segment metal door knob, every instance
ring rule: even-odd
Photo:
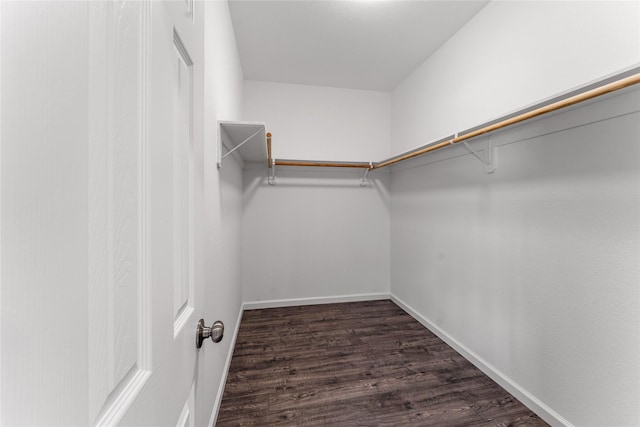
[[[206,327],[205,324],[204,319],[200,319],[197,326],[196,337],[196,344],[197,348],[201,348],[203,341],[210,337],[215,344],[221,341],[223,337],[224,331],[224,326],[223,322],[219,321],[214,322],[211,327]]]

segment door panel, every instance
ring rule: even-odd
[[[145,266],[149,286],[150,316],[147,333],[151,336],[151,356],[148,367],[150,377],[122,418],[122,424],[176,425],[180,422],[191,422],[198,408],[194,407],[197,378],[195,336],[195,326],[201,313],[197,298],[203,283],[196,281],[196,256],[199,249],[195,244],[194,233],[196,227],[194,205],[197,198],[204,195],[195,191],[193,166],[196,161],[194,147],[202,142],[195,128],[194,113],[198,107],[194,102],[194,69],[200,66],[194,45],[202,36],[195,27],[192,13],[187,13],[185,1],[172,2],[151,2],[146,10],[149,25],[146,45],[148,62],[143,77],[145,90],[143,98],[145,139],[143,185],[147,192],[143,200],[143,223],[147,227],[144,241],[147,247]]]
[[[201,239],[203,195],[202,170],[202,82],[203,28],[196,2],[182,0],[170,2],[113,0],[96,2],[0,2],[0,95],[1,103],[0,214],[1,353],[0,364],[0,425],[194,425],[194,419],[203,419],[195,405],[198,378],[195,326],[201,315],[203,245]]]
[[[89,92],[88,243],[89,266],[88,273],[88,323],[91,333],[88,338],[89,382],[89,420],[111,419],[114,403],[125,387],[145,369],[142,356],[146,344],[140,340],[147,335],[141,333],[139,320],[143,312],[142,283],[142,236],[140,200],[144,199],[145,190],[140,181],[142,169],[141,97],[142,83],[140,56],[143,36],[141,21],[143,10],[142,4],[129,1],[97,2],[89,8]]]
[[[174,331],[176,335],[193,312],[193,281],[194,277],[193,266],[193,178],[192,167],[193,143],[192,139],[193,133],[193,93],[192,89],[193,79],[192,67],[193,63],[187,50],[175,29],[174,31],[173,90],[173,148],[174,176],[173,189],[174,199],[173,203],[174,221],[174,279],[173,284],[174,306]]]
[[[194,401],[195,385],[192,387],[187,400],[184,405],[181,413],[179,417],[177,422],[176,427],[195,427],[194,412]]]

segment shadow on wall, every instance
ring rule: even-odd
[[[437,175],[440,179],[434,180],[414,179],[404,190],[422,191],[430,188],[439,191],[455,188],[472,187],[501,183],[511,186],[526,183],[547,184],[562,180],[598,180],[615,175],[628,174],[635,177],[638,167],[640,129],[636,121],[637,113],[640,109],[640,90],[633,88],[601,98],[581,107],[577,115],[574,108],[543,117],[470,141],[470,146],[482,156],[489,137],[498,152],[498,169],[493,175],[482,172],[482,165],[459,144],[392,166],[392,174],[423,166],[435,169],[442,167]],[[450,163],[437,166],[442,162],[452,161],[457,157],[461,168],[452,168]],[[616,125],[609,126],[597,124],[614,120],[618,121]],[[626,133],[620,131],[620,126],[626,126]]]
[[[278,187],[289,188],[327,189],[334,188],[340,188],[353,191],[364,192],[377,191],[387,206],[390,202],[390,196],[387,171],[373,171],[368,174],[366,187],[361,185],[363,178],[364,172],[360,170],[356,171],[335,170],[328,168],[313,169],[297,167],[277,168],[276,173],[276,180],[274,185],[269,185],[267,177],[269,169],[265,168],[251,168],[245,171],[244,178],[245,178],[243,196],[245,207],[252,199],[259,188],[272,187],[275,191]]]

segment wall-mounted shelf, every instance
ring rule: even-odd
[[[235,157],[243,167],[245,161],[254,162],[267,162],[268,157],[266,146],[266,139],[265,124],[261,122],[218,121],[218,160],[217,164],[219,168],[222,166],[223,159],[230,155]]]

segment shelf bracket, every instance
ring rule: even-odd
[[[231,154],[253,138],[254,137],[262,131],[262,129],[259,129],[250,136],[243,141],[232,149],[228,151],[228,152],[221,156],[220,162],[218,162],[218,167],[220,168],[222,164],[222,160]]]
[[[365,187],[368,185],[368,181],[367,180],[368,174],[373,167],[373,166],[372,162],[369,162],[369,166],[365,171],[362,179],[360,185],[361,187]]]
[[[268,184],[271,185],[275,185],[276,183],[276,175],[275,177],[276,169],[276,160],[272,158],[271,162],[272,162],[268,172]]]
[[[488,139],[487,147],[485,150],[485,159],[478,153],[474,150],[471,147],[466,141],[462,141],[466,149],[477,158],[479,159],[484,166],[486,173],[494,173],[497,168],[497,147],[494,147],[491,138]]]

